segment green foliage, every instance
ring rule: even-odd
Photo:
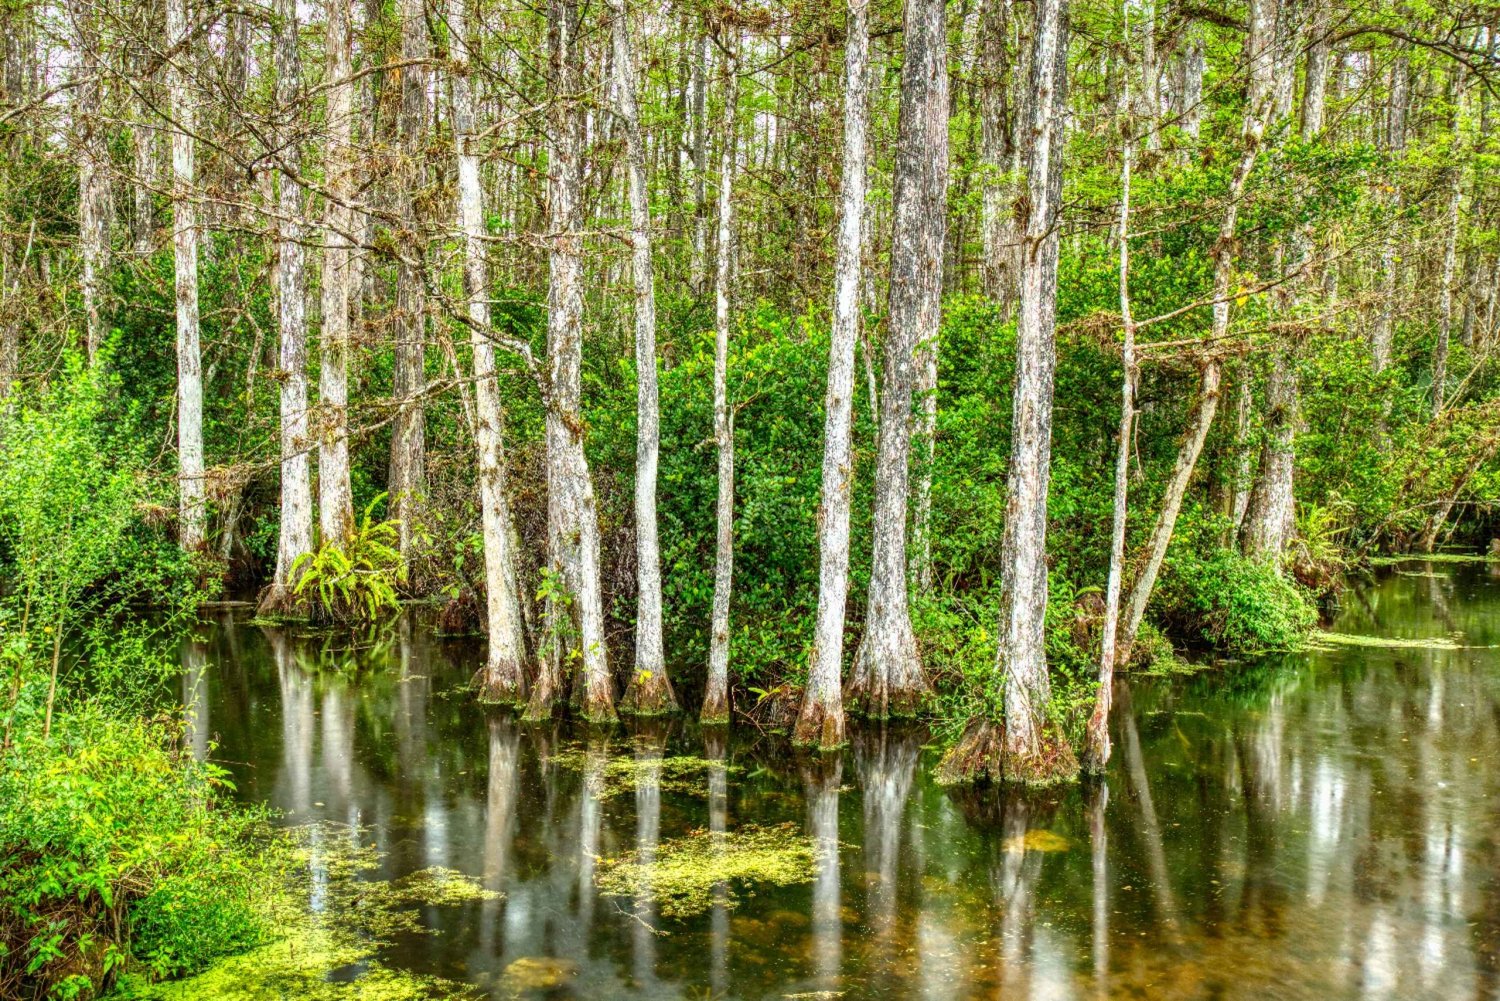
[[[1179,635],[1206,642],[1235,654],[1287,649],[1300,645],[1316,622],[1316,610],[1309,594],[1274,563],[1246,558],[1236,550],[1220,548],[1209,543],[1211,532],[1188,530],[1174,540],[1153,604],[1160,618],[1174,627]]]
[[[381,493],[367,505],[353,533],[344,540],[325,539],[316,550],[300,555],[293,564],[294,594],[305,603],[315,619],[346,624],[363,620],[374,620],[399,606],[397,585],[405,579],[404,564],[398,547],[399,533],[395,521],[373,521],[373,511],[386,497]]]
[[[164,722],[125,718],[90,706],[60,712],[47,739],[35,714],[18,727],[0,768],[0,992],[10,996],[20,981],[32,984],[39,995],[89,996],[136,960],[153,976],[171,976],[200,969],[215,958],[261,942],[268,932],[261,907],[279,881],[281,859],[259,842],[260,814],[222,806],[218,800],[228,785],[225,771],[184,752],[181,729]]]

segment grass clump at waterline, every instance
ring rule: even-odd
[[[599,858],[595,877],[598,888],[603,894],[653,902],[663,917],[684,918],[702,913],[718,902],[733,908],[741,895],[753,895],[755,885],[789,886],[811,881],[825,851],[790,823],[773,826],[748,825],[731,832],[697,831],[660,843],[652,860],[643,862],[634,850],[612,858]]]
[[[501,896],[460,872],[433,866],[390,881],[367,878],[379,866],[382,854],[361,842],[362,829],[324,822],[294,829],[281,835],[285,852],[298,863],[268,915],[281,936],[276,940],[218,962],[199,975],[175,982],[151,983],[143,978],[126,978],[115,997],[147,1001],[278,1001],[290,997],[312,1001],[419,1001],[476,997],[472,989],[443,979],[390,968],[378,960],[378,951],[399,934],[436,934],[420,922],[420,908],[435,906],[460,906]],[[316,886],[319,902],[316,912],[305,906]]]

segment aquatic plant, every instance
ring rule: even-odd
[[[603,894],[653,901],[663,917],[683,918],[702,913],[718,902],[733,908],[738,902],[737,894],[752,893],[756,884],[787,886],[811,881],[825,849],[790,823],[767,827],[750,825],[728,832],[695,831],[685,836],[664,841],[658,847],[653,860],[643,863],[634,851],[599,860],[594,881]]]
[[[369,878],[384,855],[364,842],[362,828],[321,822],[293,829],[281,835],[285,849],[296,864],[280,895],[267,910],[279,934],[276,940],[218,962],[198,976],[176,982],[151,983],[140,977],[125,980],[118,996],[148,1001],[280,1001],[286,997],[322,1001],[412,1001],[477,997],[473,989],[439,978],[393,969],[379,962],[377,951],[399,934],[437,934],[420,921],[420,907],[457,906],[501,896],[458,871],[432,866],[389,881]],[[320,902],[316,911],[307,906],[315,884]],[[352,976],[329,977],[334,970],[354,971]]]
[[[707,796],[707,777],[716,770],[732,774],[742,771],[742,767],[723,761],[682,755],[637,757],[619,754],[591,759],[590,753],[580,748],[569,748],[550,755],[546,762],[566,770],[586,774],[597,768],[592,775],[599,780],[597,795],[608,797],[636,791],[642,781],[653,782],[661,791],[684,795]]]

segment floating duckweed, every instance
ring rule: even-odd
[[[1345,646],[1369,648],[1447,650],[1463,649],[1452,637],[1406,638],[1373,636],[1344,633],[1320,632],[1313,635],[1313,643],[1328,646]]]
[[[1431,554],[1405,554],[1378,556],[1369,556],[1369,563],[1373,566],[1386,566],[1414,562],[1445,563],[1457,564],[1466,563],[1485,563],[1500,560],[1498,556],[1481,554],[1449,553],[1435,553]]]
[[[1064,837],[1049,830],[1037,828],[1026,831],[1023,835],[1017,835],[1006,839],[1003,844],[1003,850],[1007,853],[1042,852],[1065,852],[1071,849],[1071,843]]]
[[[437,933],[421,925],[418,907],[450,906],[500,897],[463,873],[434,866],[390,881],[364,878],[380,864],[381,852],[360,842],[362,829],[327,822],[293,829],[284,834],[306,867],[273,908],[284,937],[263,947],[219,962],[194,978],[159,984],[133,982],[122,985],[120,997],[150,1001],[278,1001],[287,997],[316,1001],[421,1001],[475,997],[473,990],[447,980],[384,967],[375,954],[397,934]],[[315,912],[306,906],[315,896],[319,903]]]
[[[636,791],[643,781],[650,782],[654,778],[660,791],[676,794],[707,796],[707,776],[716,770],[732,773],[741,771],[741,767],[721,761],[689,756],[637,757],[616,756],[603,760],[599,795],[606,797]],[[586,774],[599,763],[590,759],[590,755],[581,749],[570,749],[550,755],[547,762],[567,770]]]
[[[718,901],[735,906],[735,888],[761,883],[783,886],[810,882],[824,851],[791,823],[769,827],[749,825],[732,832],[715,833],[701,830],[661,843],[652,862],[642,863],[634,852],[600,860],[595,881],[603,894],[655,901],[662,917],[686,917],[701,913]]]

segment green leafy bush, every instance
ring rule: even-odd
[[[97,994],[128,966],[139,963],[155,977],[173,976],[201,969],[215,958],[253,945],[265,939],[264,902],[277,891],[281,857],[258,842],[259,814],[222,806],[219,796],[229,788],[225,771],[184,752],[181,727],[161,720],[123,719],[91,707],[59,711],[47,739],[34,715],[20,727],[0,766],[0,995],[7,997],[87,997]]]
[[[1316,624],[1316,609],[1310,595],[1275,564],[1248,558],[1234,550],[1202,545],[1207,533],[1189,532],[1171,544],[1166,570],[1152,605],[1160,621],[1170,625],[1176,634],[1204,641],[1230,652],[1244,653],[1295,647]]]

